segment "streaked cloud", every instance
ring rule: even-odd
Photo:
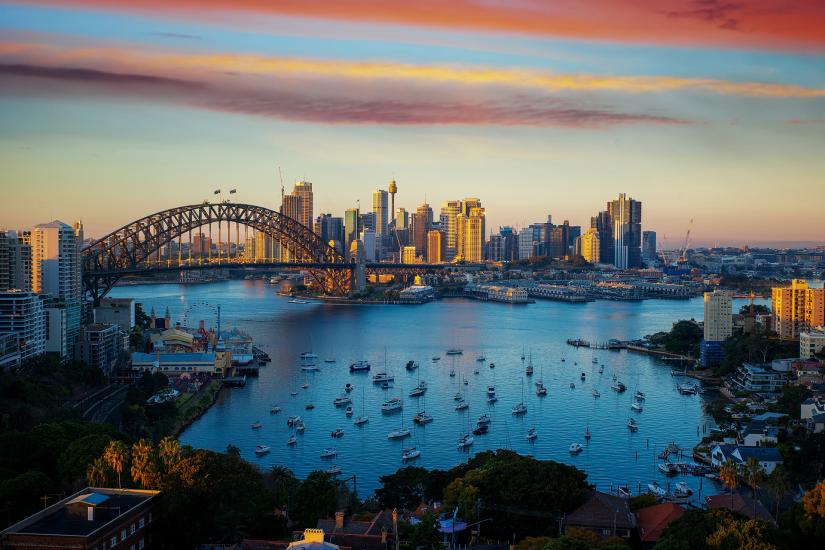
[[[784,0],[591,0],[585,2],[556,2],[536,0],[521,0],[509,2],[494,2],[483,0],[420,0],[413,2],[402,0],[360,0],[354,3],[335,0],[281,0],[277,1],[255,0],[120,0],[116,3],[103,0],[30,0],[28,3],[139,12],[145,14],[162,13],[173,17],[218,20],[221,13],[237,12],[305,17],[341,21],[403,24],[411,26],[564,37],[606,41],[681,45],[705,47],[709,45],[731,47],[793,49],[825,52],[825,6],[820,2],[788,2]]]

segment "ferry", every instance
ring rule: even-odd
[[[370,370],[371,366],[369,362],[362,360],[350,364],[349,368],[350,372],[365,372]]]

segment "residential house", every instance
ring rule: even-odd
[[[355,550],[385,550],[390,541],[394,541],[392,511],[386,510],[375,515],[371,521],[359,521],[347,520],[343,512],[337,512],[334,518],[319,519],[316,525],[317,529],[323,531],[328,542]]]
[[[779,427],[770,425],[766,422],[752,419],[744,429],[741,434],[742,445],[749,447],[775,445],[778,441]]]
[[[762,520],[767,522],[773,524],[774,520],[772,516],[758,500],[755,501],[750,497],[737,492],[731,493],[722,493],[706,497],[705,501],[706,505],[709,510],[720,509],[728,509],[741,514],[749,518]]]
[[[639,509],[635,512],[639,538],[643,549],[648,549],[653,548],[661,536],[663,531],[674,521],[680,518],[687,511],[682,506],[672,503],[664,503]]]
[[[784,370],[778,370],[769,364],[759,364],[743,363],[728,380],[729,387],[735,391],[743,391],[757,393],[779,393],[789,380],[789,372]]]
[[[825,397],[821,396],[814,396],[803,401],[800,407],[800,418],[803,420],[810,420],[814,415],[825,413]]]
[[[808,428],[814,433],[822,433],[825,429],[825,413],[819,413],[808,419]]]
[[[713,445],[711,452],[711,462],[713,466],[719,467],[727,461],[732,461],[738,466],[744,464],[752,457],[756,458],[767,476],[779,465],[783,463],[782,455],[776,447],[749,447],[741,445],[721,444]]]
[[[566,531],[573,529],[580,529],[592,532],[604,539],[616,536],[625,539],[629,539],[636,526],[636,518],[630,510],[627,499],[597,491],[593,491],[587,497],[583,504],[566,517],[564,521]]]

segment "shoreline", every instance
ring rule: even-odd
[[[224,387],[221,381],[217,379],[213,379],[202,389],[190,398],[190,401],[197,399],[198,403],[205,397],[209,398],[208,403],[193,405],[190,413],[184,417],[177,419],[177,423],[170,435],[179,439],[182,433],[204,414],[210,410],[217,400]],[[188,405],[189,401],[186,402],[182,408]],[[179,414],[183,411],[179,410]]]

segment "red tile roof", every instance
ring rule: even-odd
[[[656,542],[660,537],[664,529],[674,521],[682,516],[685,512],[685,508],[673,503],[664,503],[640,509],[636,511],[637,523],[641,542]]]

